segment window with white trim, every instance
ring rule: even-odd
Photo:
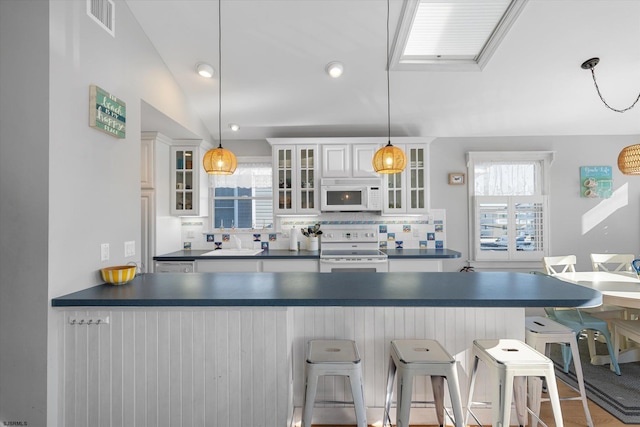
[[[236,171],[231,175],[209,175],[210,218],[211,228],[241,229],[262,228],[273,228],[272,163],[270,157],[260,158],[245,158],[239,157]]]
[[[539,261],[548,251],[549,212],[547,206],[549,191],[549,170],[553,157],[552,152],[468,152],[468,166],[471,227],[470,252],[474,261]]]

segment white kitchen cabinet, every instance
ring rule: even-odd
[[[206,216],[207,212],[207,184],[206,173],[201,165],[201,156],[200,141],[189,142],[185,141],[179,141],[179,144],[171,147],[171,189],[170,193],[171,205],[171,214],[179,216]]]
[[[407,164],[405,169],[402,173],[383,175],[384,187],[384,195],[383,214],[424,214],[428,209],[428,176],[427,165],[428,145],[418,143],[414,144],[394,144],[405,152],[407,159]]]
[[[352,144],[352,177],[380,177],[373,169],[372,159],[376,152],[382,145],[375,143],[371,144],[368,143],[364,144]]]
[[[277,145],[273,147],[273,176],[275,192],[274,203],[274,211],[275,215],[288,214],[316,214],[320,212],[318,187],[319,179],[317,171],[319,171],[318,146],[314,144],[306,144],[304,145]]]
[[[262,272],[319,272],[319,261],[316,259],[274,259],[268,260],[262,260]]]
[[[351,177],[350,146],[347,144],[327,144],[321,146],[322,154],[322,178],[334,178]]]
[[[215,272],[260,272],[261,267],[259,259],[225,259],[221,260],[196,260],[196,272],[200,273]]]
[[[419,258],[405,259],[401,259],[389,258],[389,272],[442,272],[442,259],[423,259]]]
[[[143,133],[141,140],[141,189],[155,189],[155,161],[154,152],[155,134],[151,135]]]
[[[195,261],[159,261],[155,263],[155,268],[154,272],[159,273],[171,273],[175,272],[184,273],[193,273],[195,270]]]

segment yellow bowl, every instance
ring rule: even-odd
[[[103,280],[107,283],[117,285],[121,285],[126,283],[132,280],[135,276],[136,270],[136,266],[124,265],[126,266],[116,266],[104,268],[100,269]]]

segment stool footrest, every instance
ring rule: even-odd
[[[319,401],[321,400],[315,400],[315,404],[337,404],[354,405],[354,402],[352,401],[347,401],[327,400]]]

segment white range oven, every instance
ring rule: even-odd
[[[323,227],[323,233],[321,239],[320,264],[320,272],[388,272],[388,259],[386,254],[378,249],[378,237],[377,226],[370,226],[350,225],[347,226]]]

